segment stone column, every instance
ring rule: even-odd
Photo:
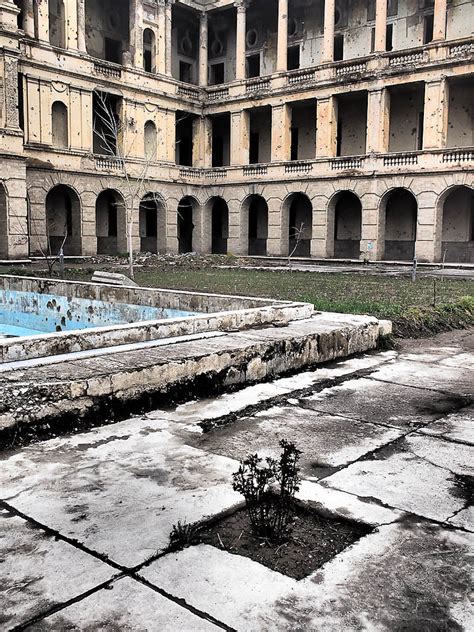
[[[332,62],[334,59],[334,45],[335,23],[335,0],[325,0],[324,11],[324,34],[323,55],[322,62]]]
[[[158,14],[157,17],[157,35],[156,52],[157,56],[156,63],[156,70],[158,74],[166,74],[166,23],[165,0],[158,0],[157,5]]]
[[[65,24],[66,34],[65,32],[66,47],[71,50],[78,50],[78,11],[77,0],[65,0],[64,6],[65,10]]]
[[[243,110],[241,111],[231,113],[231,166],[241,166],[249,164],[249,149],[250,127],[250,116],[248,111]]]
[[[12,0],[0,0],[0,21],[1,29],[8,32],[13,33],[18,32],[17,17],[20,11],[17,7]]]
[[[287,72],[288,42],[288,0],[279,0],[278,9],[278,32],[277,55],[277,72]]]
[[[172,7],[174,3],[174,0],[166,0],[165,8],[164,13],[165,11],[165,74],[172,77]]]
[[[193,167],[200,168],[210,168],[212,160],[212,130],[210,117],[198,116],[193,120]]]
[[[290,152],[291,140],[290,136],[291,120],[291,113],[290,106],[283,104],[283,105],[272,106],[272,136],[271,151],[272,161],[288,161],[290,158]]]
[[[82,52],[87,52],[86,43],[86,30],[85,23],[86,19],[85,10],[85,0],[77,0],[77,40],[78,50]]]
[[[132,63],[135,68],[143,68],[143,5],[141,0],[130,0],[130,49],[132,56]]]
[[[337,144],[337,132],[338,106],[336,97],[332,96],[323,98],[317,100],[317,130],[316,153],[316,158],[333,158],[336,156]]]
[[[433,37],[433,41],[442,41],[446,39],[446,20],[447,4],[447,0],[435,0],[434,9],[434,18]]]
[[[24,7],[23,26],[26,36],[31,38],[35,37],[34,10],[33,0],[25,0]]]
[[[246,3],[242,0],[241,0],[236,3],[237,11],[236,45],[236,80],[244,80],[246,77]]]
[[[200,16],[200,27],[199,58],[199,85],[203,87],[207,86],[208,82],[208,20],[207,13],[203,11]]]
[[[368,107],[367,144],[367,153],[386,153],[388,150],[390,113],[390,94],[388,89],[384,88],[382,89],[370,90],[368,93]]]
[[[38,25],[37,23],[38,37],[39,40],[49,42],[49,0],[43,0],[40,2],[38,2],[37,7]]]
[[[5,128],[18,130],[19,126],[18,93],[18,53],[13,51],[5,51],[3,58],[3,81],[5,105],[3,124]],[[0,116],[2,108],[0,106]],[[2,78],[0,74],[0,79]]]
[[[375,35],[375,43],[374,52],[386,52],[386,41],[387,19],[387,8],[388,0],[376,0],[376,12]]]
[[[423,149],[441,149],[445,147],[446,143],[448,124],[449,97],[447,80],[445,78],[431,82],[425,84],[424,117]]]

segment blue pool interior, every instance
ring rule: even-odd
[[[101,327],[155,320],[193,316],[198,313],[140,305],[89,300],[78,298],[68,298],[64,296],[7,290],[0,290],[0,338],[4,338],[34,335],[63,331],[71,331],[97,327]]]

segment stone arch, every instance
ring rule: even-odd
[[[466,263],[474,263],[474,189],[466,185],[453,185],[443,192],[438,201],[438,214],[441,220],[440,225],[439,245],[441,246],[441,252],[436,252],[436,258],[447,262]]]
[[[97,254],[113,255],[126,251],[127,247],[126,230],[125,201],[121,193],[114,189],[104,189],[98,196],[96,202],[96,224]]]
[[[154,32],[151,28],[146,28],[143,32],[143,64],[145,72],[156,73],[156,37]]]
[[[178,246],[178,252],[181,254],[192,252],[195,250],[195,243],[199,237],[196,233],[195,229],[199,224],[199,217],[198,217],[200,206],[196,198],[189,196],[185,196],[178,202],[177,213],[177,224]]]
[[[9,232],[8,227],[8,197],[6,188],[4,184],[0,181],[0,258],[7,258],[9,254],[8,241],[8,236]]]
[[[384,237],[384,254],[383,258],[387,260],[396,260],[409,261],[413,259],[415,255],[415,248],[417,233],[418,207],[417,201],[415,195],[409,189],[402,187],[389,190],[382,198],[381,203],[381,211],[383,215]]]
[[[62,184],[58,184],[51,189],[48,193],[45,200],[46,220],[46,234],[48,250],[50,254],[57,255],[62,245],[64,255],[77,255],[81,254],[81,204],[79,195],[72,187]]]
[[[164,205],[160,194],[149,192],[141,199],[139,207],[139,218],[140,248],[141,252],[150,252],[155,254],[166,250],[166,214]]]
[[[49,0],[49,34],[50,44],[55,47],[66,49],[66,17],[64,0]]]
[[[54,147],[60,147],[67,148],[69,145],[68,108],[62,101],[55,101],[52,106],[52,143]]]
[[[313,215],[313,207],[312,202],[306,194],[300,192],[290,193],[283,203],[282,226],[282,251],[294,256],[309,257],[311,250]]]
[[[244,200],[242,205],[243,221],[246,221],[248,232],[247,231],[248,255],[266,256],[267,252],[268,228],[268,219],[269,211],[267,202],[264,197],[258,194],[252,194]]]
[[[154,122],[148,119],[144,126],[144,150],[146,159],[151,160],[156,160],[157,146],[157,130],[156,126]]]
[[[361,201],[357,194],[350,190],[344,190],[336,193],[331,199],[328,206],[328,257],[340,258],[359,259],[360,255],[360,245],[362,229],[362,206]]]

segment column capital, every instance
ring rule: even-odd
[[[203,22],[207,23],[208,21],[208,13],[205,11],[199,11],[199,18],[201,23]]]
[[[248,0],[235,0],[237,1],[233,3],[236,8],[238,13],[245,13],[249,5],[249,4]]]

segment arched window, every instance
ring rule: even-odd
[[[157,139],[157,132],[155,124],[151,121],[147,121],[144,127],[144,136],[145,152],[145,156],[148,160],[152,160],[156,159]]]
[[[156,72],[155,60],[156,58],[156,40],[154,32],[148,28],[144,30],[143,37],[143,57],[144,71],[153,73]]]
[[[68,121],[68,108],[61,102],[54,102],[52,108],[52,142],[54,147],[69,147]]]

